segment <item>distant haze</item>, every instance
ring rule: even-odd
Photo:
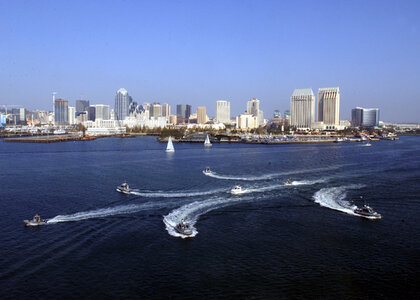
[[[176,111],[176,104],[191,104],[195,113],[197,106],[206,106],[208,115],[215,116],[216,100],[231,101],[231,115],[235,116],[246,109],[246,101],[253,97],[260,99],[265,118],[271,118],[275,108],[283,112],[290,107],[290,96],[295,88],[312,88],[316,95],[318,88],[339,86],[341,93],[340,119],[349,119],[352,108],[359,106],[380,108],[380,120],[396,122],[420,122],[420,99],[419,95],[420,71],[420,1],[135,1],[1,1],[0,6],[0,104],[18,104],[31,109],[52,110],[52,91],[57,92],[57,97],[68,99],[72,106],[82,96],[93,104],[108,104],[114,107],[114,97],[117,90],[123,86],[138,103],[159,101],[171,104],[172,113]]]

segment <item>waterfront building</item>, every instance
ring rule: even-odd
[[[95,121],[96,119],[109,120],[110,118],[110,107],[109,105],[97,104],[92,106],[96,107],[95,108]]]
[[[63,99],[55,99],[54,102],[54,124],[59,126],[68,124],[68,101]]]
[[[203,124],[207,123],[207,120],[206,107],[202,106],[198,106],[200,107],[197,107],[197,123],[199,124]]]
[[[119,120],[124,120],[129,114],[129,106],[132,101],[132,98],[124,88],[122,88],[117,91],[115,98],[115,109],[116,119]]]
[[[222,100],[218,100],[217,102],[216,100],[216,122],[221,123],[229,123],[231,122],[230,115],[230,102]]]
[[[76,113],[78,113],[82,112],[87,111],[89,106],[90,106],[89,101],[90,100],[76,100]]]
[[[259,117],[254,116],[251,114],[242,114],[236,117],[236,127],[239,129],[246,129],[244,130],[254,129],[259,127],[258,118]]]
[[[353,109],[352,108],[351,121],[351,125],[354,127],[375,127],[379,126],[379,109],[377,108],[367,108],[357,107]]]
[[[68,119],[69,125],[73,125],[76,124],[76,120],[75,118],[76,112],[75,107],[69,106],[68,107]]]
[[[150,118],[157,118],[162,116],[162,105],[161,107],[160,103],[155,102],[150,108]]]
[[[290,119],[291,117],[290,125],[295,126],[299,129],[310,129],[312,124],[315,120],[315,96],[311,88],[304,89],[295,89],[291,97],[291,114]]]
[[[177,107],[177,118],[180,119],[189,120],[187,119],[191,116],[192,110],[192,106],[187,104],[178,104]]]
[[[96,107],[92,105],[88,107],[88,120],[93,121],[97,120],[96,119]]]
[[[169,124],[174,125],[178,124],[177,123],[177,116],[175,115],[169,115]]]
[[[76,117],[76,123],[78,124],[88,121],[88,112],[86,111],[82,111],[84,112],[79,112]]]
[[[251,115],[257,117],[258,122],[257,120],[259,126],[263,126],[264,124],[264,120],[263,111],[259,109],[260,102],[261,101],[256,98],[252,98],[248,101],[247,102],[247,108],[246,113]]]
[[[340,99],[340,92],[339,87],[333,87],[331,88],[320,88],[318,91],[318,122],[322,122],[327,126],[331,127],[338,126],[340,123],[339,117]]]
[[[169,117],[171,113],[171,108],[169,104],[167,103],[163,103],[162,106],[162,116],[169,118]]]

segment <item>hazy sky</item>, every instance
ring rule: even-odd
[[[123,86],[138,103],[155,101],[171,103],[173,112],[176,104],[185,103],[193,105],[194,112],[197,106],[205,105],[210,116],[215,115],[215,101],[221,99],[231,101],[231,116],[244,112],[247,99],[258,97],[265,116],[271,118],[274,109],[289,110],[291,94],[295,88],[312,88],[316,94],[318,88],[339,86],[341,90],[341,119],[349,119],[351,108],[358,106],[381,108],[381,120],[420,122],[420,1],[224,1],[211,0],[175,1],[34,1],[0,0],[0,104],[19,104],[31,109],[52,109],[51,91],[57,91],[57,96],[69,100],[71,105],[82,96],[93,104],[110,104],[113,108],[115,92]]]

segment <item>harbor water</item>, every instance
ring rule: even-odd
[[[133,138],[107,138],[84,142],[76,141],[51,144],[7,143],[0,140],[0,227],[0,297],[5,298],[141,298],[167,299],[228,298],[329,298],[340,299],[393,298],[410,299],[419,296],[420,240],[420,137],[403,137],[398,141],[374,142],[370,148],[361,143],[300,144],[281,145],[215,144],[210,148],[200,144],[174,144],[175,153],[165,153],[166,144],[158,143],[155,137]],[[352,211],[366,203],[383,216],[381,220],[370,220],[357,215]],[[36,213],[49,222],[45,225],[29,228],[24,226],[23,220],[32,218]],[[182,219],[189,223],[193,232],[188,239],[173,229]],[[127,195],[117,192],[116,187],[126,181],[133,190]],[[240,195],[231,195],[228,191],[239,184],[245,192]],[[210,167],[213,173],[203,174],[205,167]],[[293,184],[284,185],[288,178]]]

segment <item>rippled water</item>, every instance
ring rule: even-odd
[[[37,297],[130,298],[214,298],[218,297],[265,298],[413,298],[419,295],[418,280],[420,262],[419,221],[420,205],[420,137],[402,137],[400,141],[380,141],[367,148],[357,143],[299,145],[268,145],[216,144],[209,150],[198,144],[175,144],[176,151],[172,154],[164,153],[165,146],[149,136],[131,139],[109,138],[86,142],[70,142],[54,144],[20,144],[0,142],[0,223],[2,230],[0,237],[0,295],[12,298]],[[354,207],[363,205],[365,201],[382,215],[384,219],[374,221],[358,217],[353,212]],[[49,220],[49,224],[38,228],[24,228],[22,220],[30,218],[36,213]],[[182,218],[191,224],[194,233],[189,239],[172,229]],[[114,188],[126,180],[134,190],[130,195],[119,194]],[[239,184],[246,191],[240,196],[230,195],[229,190]],[[213,173],[203,174],[203,168],[211,166]],[[292,185],[283,185],[289,177]]]

